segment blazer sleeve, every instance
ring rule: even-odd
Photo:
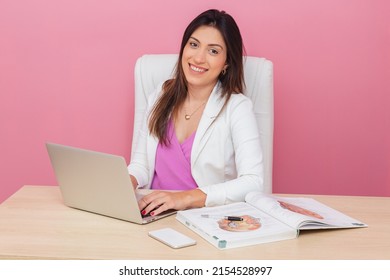
[[[148,102],[147,109],[144,115],[140,131],[134,131],[133,138],[138,136],[137,146],[136,144],[135,150],[132,154],[132,157],[128,166],[128,172],[135,177],[138,183],[138,189],[147,186],[150,182],[150,168],[155,168],[150,166],[149,167],[148,154],[148,149],[147,145],[149,136],[151,138],[148,128],[148,119],[153,106],[157,99],[161,91],[162,84],[155,89],[155,90],[148,98]]]
[[[260,136],[257,124],[253,110],[253,106],[251,100],[244,96],[240,98],[236,98],[233,102],[229,102],[226,108],[226,114],[231,132],[231,139],[233,146],[234,159],[237,173],[237,177],[220,183],[201,187],[201,190],[207,194],[206,206],[210,206],[221,205],[233,202],[244,201],[247,193],[251,191],[263,191],[263,159],[260,140]]]

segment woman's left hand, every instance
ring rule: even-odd
[[[196,190],[173,192],[163,191],[154,191],[144,197],[138,201],[140,211],[143,216],[149,213],[153,216],[160,214],[160,213],[171,209],[180,210],[184,210],[189,208],[202,207],[204,206],[206,198],[206,194],[202,191],[198,189],[194,189]]]

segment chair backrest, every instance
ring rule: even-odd
[[[264,160],[264,191],[267,193],[272,193],[272,175],[273,153],[273,125],[274,121],[273,100],[273,66],[272,62],[264,58],[252,57],[248,56],[244,58],[244,75],[246,86],[244,94],[252,100],[257,121],[261,136],[261,142]],[[152,55],[145,55],[137,59],[135,70],[135,108],[132,150],[133,152],[136,145],[137,137],[134,137],[140,129],[147,106],[148,95],[152,93],[159,84],[171,77],[178,58],[178,54],[154,54]]]

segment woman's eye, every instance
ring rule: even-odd
[[[211,49],[209,50],[210,54],[215,55],[219,54],[219,51],[215,49]]]
[[[195,42],[189,42],[189,45],[193,48],[195,48],[199,45]]]

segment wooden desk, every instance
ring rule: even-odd
[[[300,236],[296,239],[220,251],[207,242],[180,223],[173,216],[145,225],[138,225],[70,208],[63,205],[59,187],[25,186],[2,204],[0,206],[0,259],[190,259],[267,259],[271,260],[280,259],[315,259],[319,260],[332,259],[390,259],[390,197],[309,196],[368,224],[369,228],[328,230],[301,232]],[[148,237],[148,231],[164,227],[171,227],[197,240],[198,245],[181,249],[172,249]]]

